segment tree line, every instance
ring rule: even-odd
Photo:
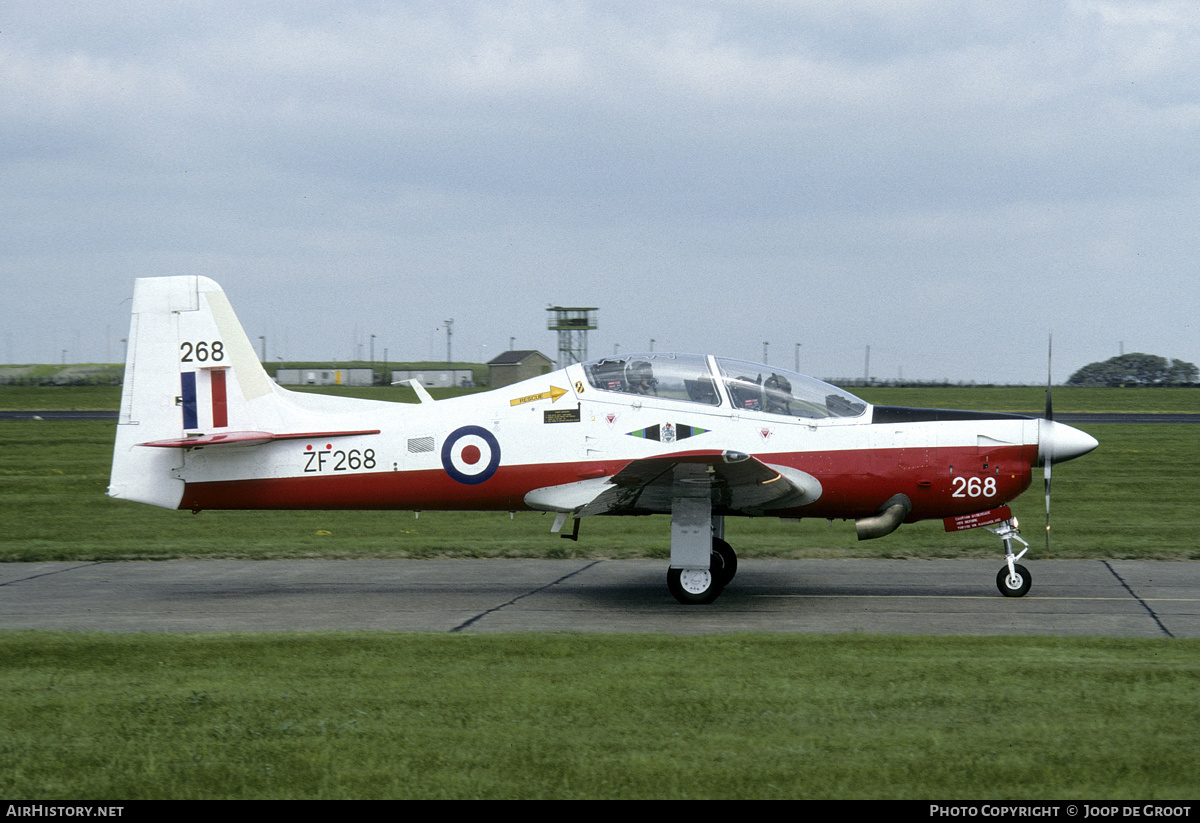
[[[1200,380],[1200,371],[1195,364],[1179,360],[1141,353],[1132,353],[1117,356],[1105,361],[1092,363],[1080,369],[1069,378],[1067,385],[1086,387],[1161,386],[1175,386],[1195,384]]]

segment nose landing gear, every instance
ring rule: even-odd
[[[1027,568],[1017,562],[1029,550],[1029,544],[1019,536],[1018,524],[1015,517],[993,526],[985,527],[1001,538],[1004,544],[1006,565],[999,570],[996,580],[999,591],[1006,597],[1023,597],[1029,590],[1033,579]],[[1013,539],[1022,544],[1025,548],[1018,554],[1013,553]]]

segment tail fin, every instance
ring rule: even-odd
[[[109,490],[109,496],[178,509],[185,494],[187,451],[200,446],[239,451],[238,447],[264,446],[275,441],[315,437],[346,437],[378,434],[381,421],[394,419],[397,403],[291,392],[276,385],[261,366],[251,343],[219,285],[204,276],[179,276],[136,280],[125,375]],[[233,479],[235,454],[227,453],[228,461],[211,459],[207,479]]]
[[[253,416],[262,427],[264,409],[253,412],[254,401],[271,396],[275,387],[258,360],[220,285],[200,275],[137,279],[135,286],[124,381],[109,491],[110,496],[177,509],[185,486],[178,472],[184,462],[181,449],[138,448],[149,441],[184,437],[195,433],[252,428]]]

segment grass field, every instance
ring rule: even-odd
[[[1191,799],[1200,794],[1193,753],[1200,728],[1200,642],[1090,638],[802,636],[473,636],[357,634],[242,636],[129,636],[0,632],[0,797],[19,799],[258,798],[654,798]],[[668,556],[667,518],[591,518],[577,544],[549,535],[550,518],[536,515],[345,512],[170,512],[105,497],[114,423],[0,422],[0,560],[442,556]],[[1101,441],[1096,452],[1054,469],[1054,556],[1196,559],[1200,503],[1200,427],[1110,424],[1084,427]],[[857,543],[851,523],[730,520],[727,533],[741,556],[999,557],[999,540],[981,530],[947,535],[938,522],[907,526],[880,540]],[[1037,390],[920,390],[862,393],[882,403],[1036,411],[1045,396]],[[1055,390],[1056,408],[1065,411],[1194,411],[1189,390],[1073,394]],[[63,406],[27,396],[18,408],[115,408],[115,398],[86,390],[49,389]],[[1039,480],[1014,507],[1039,558],[1043,507]]]
[[[669,518],[588,518],[576,543],[550,535],[551,517],[535,513],[422,513],[418,520],[411,512],[206,512],[196,515],[113,500],[105,496],[115,423],[0,421],[0,511],[4,512],[0,561],[204,558],[528,556],[545,557],[666,557],[669,553]],[[1191,424],[1107,425],[1084,427],[1102,443],[1094,453],[1055,468],[1052,504],[1053,558],[1200,559],[1194,528],[1200,521],[1200,479],[1194,469],[1200,459],[1200,427]],[[999,556],[999,541],[984,529],[946,535],[940,521],[907,525],[885,538],[858,543],[851,522],[817,520],[785,523],[773,518],[727,520],[727,535],[742,557],[924,557]],[[1013,507],[1038,558],[1044,557],[1044,503],[1039,476]]]
[[[387,798],[659,798],[1192,799],[1200,792],[1193,751],[1200,718],[1200,642],[1035,638],[774,637],[339,635],[317,636],[89,636],[38,633],[0,635],[0,762],[0,797],[18,799]]]

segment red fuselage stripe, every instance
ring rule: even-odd
[[[1037,446],[998,447],[985,455],[975,448],[892,449],[755,455],[763,462],[793,467],[820,479],[823,494],[816,502],[796,509],[771,512],[778,515],[829,518],[855,518],[874,515],[882,503],[896,493],[908,494],[914,505],[909,521],[944,518],[993,508],[1015,499],[1030,485]],[[594,477],[598,468],[608,475],[616,474],[628,461],[502,466],[485,482],[474,486],[456,482],[444,470],[326,473],[315,476],[271,478],[186,483],[180,509],[293,509],[525,511],[524,494],[534,489],[576,482],[583,477]]]

